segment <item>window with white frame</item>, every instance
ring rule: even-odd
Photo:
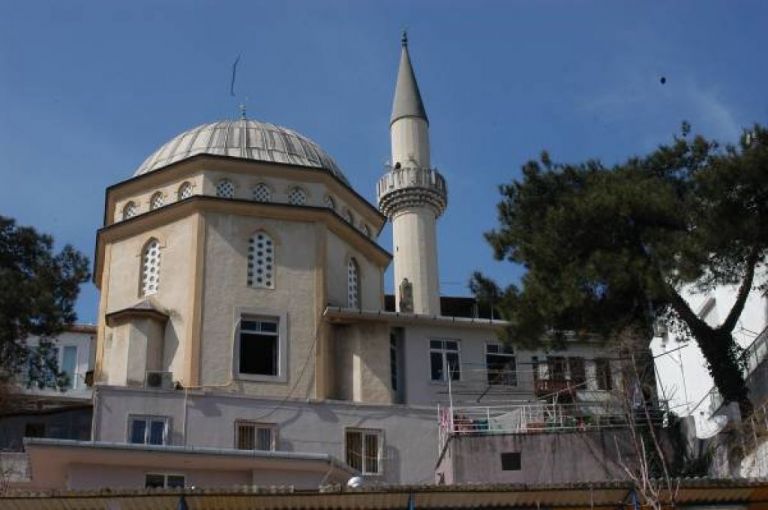
[[[218,197],[231,199],[234,198],[235,191],[235,187],[232,181],[228,179],[222,179],[217,182],[216,188],[216,194]]]
[[[128,201],[123,208],[122,216],[123,220],[126,220],[134,217],[137,215],[138,209],[134,201]]]
[[[190,182],[185,182],[180,185],[177,192],[177,196],[178,200],[183,200],[188,198],[192,196],[193,192],[193,188]]]
[[[250,375],[275,376],[279,375],[280,346],[279,337],[278,319],[243,316],[240,321],[239,336],[239,373]]]
[[[334,210],[336,209],[336,205],[335,201],[332,196],[328,195],[326,195],[324,199],[324,203],[325,207],[330,208],[328,209]]]
[[[432,381],[448,381],[449,373],[451,380],[460,380],[461,376],[459,342],[456,340],[430,340],[430,372]]]
[[[260,183],[252,188],[252,200],[259,202],[271,202],[272,198],[272,192],[269,186],[264,183]]]
[[[242,450],[276,451],[277,435],[277,429],[275,425],[242,420],[238,420],[235,424],[235,448]]]
[[[77,372],[76,374],[77,366],[77,357],[78,347],[75,345],[66,345],[61,347],[61,353],[59,363],[59,370],[67,376],[67,383],[65,387],[67,389],[75,389],[78,387]]]
[[[517,386],[516,360],[513,348],[507,345],[493,344],[486,344],[486,361],[487,381],[489,385],[498,385]]]
[[[162,192],[156,192],[151,196],[150,201],[150,210],[154,210],[159,208],[164,205],[164,198]]]
[[[157,293],[159,288],[160,265],[161,259],[160,248],[160,244],[157,239],[153,238],[146,243],[142,253],[141,265],[141,294],[145,296]]]
[[[307,200],[306,192],[298,187],[294,187],[289,190],[288,196],[288,202],[292,205],[299,205],[297,206],[305,205]]]
[[[274,264],[275,260],[274,249],[274,243],[271,237],[265,231],[258,231],[249,239],[248,254],[248,261],[247,282],[249,287],[272,289],[274,288]]]
[[[354,258],[350,258],[348,262],[348,299],[347,306],[350,308],[360,308],[360,287],[359,266]]]
[[[169,443],[167,441],[168,431],[168,418],[159,416],[130,416],[128,422],[128,442],[134,444],[164,445]]]
[[[145,488],[185,488],[185,476],[178,474],[154,473],[147,473],[145,476]]]
[[[347,465],[365,475],[378,474],[382,473],[381,459],[383,450],[382,446],[382,431],[373,429],[347,429],[345,435],[345,455]]]

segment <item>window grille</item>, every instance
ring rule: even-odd
[[[154,210],[159,208],[164,205],[164,200],[163,196],[161,192],[156,192],[151,196],[150,203],[150,210]]]
[[[137,206],[133,201],[129,201],[123,208],[123,221],[134,217],[137,215]]]
[[[136,416],[129,417],[128,440],[129,443],[138,444],[162,445],[167,444],[167,427],[168,419],[164,417]]]
[[[274,319],[267,319],[243,317],[240,322],[239,370],[241,374],[275,376],[279,375],[279,336],[278,321]]]
[[[192,186],[189,182],[185,182],[180,185],[177,194],[178,200],[183,200],[188,198],[192,196],[193,192]]]
[[[274,288],[274,264],[275,260],[274,251],[274,243],[271,237],[265,232],[259,231],[249,239],[248,254],[248,261],[247,282],[249,287],[272,289]]]
[[[486,361],[487,381],[489,385],[500,385],[517,386],[516,360],[513,349],[509,346],[496,344],[486,344]]]
[[[345,439],[346,453],[346,461],[349,466],[363,474],[381,474],[381,452],[382,450],[381,431],[369,429],[363,430],[347,430]]]
[[[218,197],[231,199],[234,198],[235,188],[233,183],[228,179],[222,179],[217,182],[216,188],[216,193]]]
[[[430,359],[431,381],[447,381],[449,372],[452,381],[460,380],[461,376],[460,361],[459,342],[455,340],[430,340]]]
[[[348,263],[348,301],[347,306],[350,308],[360,308],[360,290],[359,267],[355,259],[351,258]]]
[[[252,192],[252,200],[259,202],[271,202],[272,196],[271,190],[265,183],[260,183],[253,187]]]
[[[142,256],[142,278],[141,285],[142,295],[149,295],[157,293],[159,288],[160,254],[160,242],[156,239],[151,239],[145,246]]]
[[[242,421],[236,422],[236,448],[243,450],[275,451],[276,447],[276,429],[274,425]]]
[[[288,200],[291,205],[299,205],[297,206],[305,205],[307,200],[306,193],[302,189],[298,187],[294,187],[289,191]]]
[[[328,209],[335,210],[336,209],[336,205],[334,200],[332,196],[328,195],[326,195],[324,201],[324,203],[325,207],[330,208]]]

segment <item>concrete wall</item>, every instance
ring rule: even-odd
[[[615,480],[628,478],[621,466],[617,452],[621,451],[622,461],[632,463],[633,455],[627,431],[605,429],[592,432],[492,435],[456,435],[450,439],[436,469],[438,483],[510,483],[545,484]],[[520,452],[521,470],[502,470],[501,453]]]
[[[68,470],[68,488],[79,490],[96,490],[108,487],[118,489],[130,489],[143,488],[145,484],[145,477],[147,473],[185,475],[185,487],[227,487],[248,485],[252,483],[252,471],[247,469],[239,470],[225,471],[194,469],[183,469],[173,466],[168,467],[155,464],[143,466],[131,466],[127,467],[77,464],[72,464]]]
[[[327,453],[345,463],[345,429],[349,427],[377,429],[383,433],[382,475],[372,477],[387,483],[425,483],[434,479],[434,468],[437,457],[437,420],[435,409],[387,405],[356,404],[330,401],[321,402],[254,398],[219,393],[189,392],[186,396],[184,391],[153,391],[103,387],[97,388],[94,440],[121,443],[127,442],[127,419],[131,414],[168,416],[170,420],[171,431],[169,435],[171,444],[202,447],[233,448],[235,444],[235,420],[247,420],[275,424],[278,429],[278,450],[311,453]]]

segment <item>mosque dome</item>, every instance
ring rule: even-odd
[[[348,185],[347,180],[331,156],[312,140],[292,130],[274,124],[247,119],[239,119],[216,122],[202,125],[177,135],[154,152],[139,167],[134,176],[150,173],[175,162],[200,154],[220,155],[265,162],[283,163],[328,171]]]

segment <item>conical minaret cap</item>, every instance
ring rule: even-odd
[[[402,48],[392,112],[390,124],[403,117],[415,117],[424,119],[427,123],[429,122],[419,90],[408,52],[407,36],[404,32],[402,40]]]

